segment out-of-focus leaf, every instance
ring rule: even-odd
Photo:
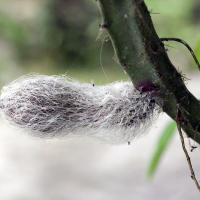
[[[176,125],[177,124],[173,121],[168,124],[161,135],[158,141],[157,145],[150,161],[150,163],[148,167],[147,176],[148,178],[152,178],[153,175],[158,165],[158,163],[160,159],[162,154],[170,140],[172,136],[175,131]]]

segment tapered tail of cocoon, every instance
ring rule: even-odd
[[[117,82],[103,86],[92,86],[92,84],[80,83],[65,76],[55,76],[33,75],[28,75],[20,78],[8,85],[3,87],[0,98],[0,111],[4,119],[10,124],[18,128],[35,136],[45,138],[75,136],[87,136],[94,137],[111,144],[118,144],[130,141],[142,133],[147,132],[152,122],[161,110],[161,100],[154,96],[152,91],[143,93],[135,89],[131,82]]]

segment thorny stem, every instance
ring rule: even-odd
[[[200,144],[200,103],[188,90],[185,85],[181,74],[176,69],[171,62],[165,50],[164,45],[158,36],[153,25],[150,14],[143,0],[99,0],[101,15],[102,13],[102,27],[107,30],[112,42],[115,52],[120,64],[129,76],[135,87],[139,89],[145,83],[150,83],[157,88],[157,94],[163,101],[163,111],[167,113],[172,119],[176,120],[176,112],[179,107],[182,116],[181,125],[186,134],[198,143]]]
[[[178,38],[160,38],[161,41],[174,41],[184,44],[188,49],[192,55],[200,71],[200,65],[193,51],[189,45],[183,40]]]
[[[181,113],[179,109],[178,108],[177,117],[176,115],[177,128],[179,133],[182,146],[184,152],[188,163],[191,174],[191,178],[193,179],[195,183],[197,188],[198,188],[198,189],[200,193],[200,187],[197,180],[192,166],[191,161],[185,146],[184,140],[181,129],[181,125],[180,121]]]

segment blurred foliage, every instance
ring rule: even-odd
[[[115,75],[110,77],[109,81],[113,81],[119,79],[127,78],[120,66],[113,60],[114,52],[110,41],[104,42],[102,41],[104,37],[101,37],[96,41],[99,31],[99,24],[101,20],[97,2],[90,0],[40,0],[17,0],[19,1],[9,0],[0,5],[0,40],[1,44],[0,51],[7,52],[6,59],[0,56],[0,80],[4,83],[4,79],[11,80],[23,74],[34,72],[49,74],[56,73],[67,73],[74,76],[74,73],[82,71],[84,76],[87,80],[85,73],[89,70],[92,75],[88,80],[95,79],[98,84],[106,82],[106,80],[100,64],[100,58],[102,58],[102,65],[106,68],[107,73],[112,73],[114,68]],[[102,82],[97,78],[100,76],[105,78]],[[16,67],[11,67],[11,60]],[[10,73],[11,69],[14,73]]]
[[[147,176],[148,178],[152,178],[152,175],[153,177],[155,171],[158,166],[159,160],[160,160],[162,155],[163,155],[164,151],[169,143],[171,138],[173,135],[176,129],[176,123],[173,121],[168,124],[163,131],[163,132],[158,140],[156,147],[155,145],[155,150],[151,158],[150,163],[148,167]]]
[[[103,44],[103,49],[101,52],[102,41],[103,37],[96,41],[99,31],[99,24],[101,20],[97,2],[93,0],[20,0],[16,1],[12,0],[3,0],[0,6],[0,40],[1,44],[0,51],[4,51],[3,56],[0,56],[0,68],[1,74],[7,74],[12,79],[20,74],[27,73],[31,71],[45,73],[62,73],[74,71],[92,71],[96,70],[98,75],[101,70],[100,57],[102,58],[103,65],[110,77],[113,76],[113,70],[120,75],[114,78],[113,80],[126,77],[123,72],[113,58],[114,52],[110,41]],[[147,5],[150,10],[155,27],[160,37],[179,37],[185,40],[194,47],[197,40],[199,28],[200,14],[199,16],[200,4],[199,0],[169,0],[166,5],[166,1],[146,0]],[[176,49],[171,48],[170,56],[182,66],[191,65],[191,58],[187,51],[180,45],[170,43],[171,46],[176,47]],[[199,57],[199,41],[195,51]],[[12,74],[8,72],[10,66],[14,73]],[[5,58],[10,61],[5,61]],[[102,77],[105,74],[101,73]],[[0,78],[4,79],[1,75]]]
[[[83,49],[91,38],[95,39],[93,34],[88,31],[89,26],[93,26],[94,19],[97,20],[97,9],[95,9],[94,5],[85,1],[81,1],[75,0],[72,1],[68,0],[46,1],[43,0],[42,9],[40,7],[40,12],[31,19],[17,19],[14,17],[6,14],[0,11],[1,19],[0,23],[1,25],[1,36],[13,43],[16,49],[17,56],[20,60],[33,59],[40,59],[44,57],[44,56],[48,56],[57,62],[64,62],[73,61],[80,53],[81,49]],[[84,56],[79,56],[79,62],[85,64],[91,57],[86,55]],[[97,26],[93,28],[97,33],[98,29],[98,24],[95,25]],[[89,54],[90,52],[86,52]]]
[[[56,69],[60,72],[68,71],[69,66],[73,65],[73,68],[80,69],[86,68],[90,69],[100,67],[101,40],[96,41],[99,30],[99,24],[101,20],[98,7],[97,2],[93,0],[30,0],[20,0],[16,1],[12,0],[3,0],[0,6],[0,42],[6,44],[5,48],[12,48],[13,56],[11,59],[15,60],[17,66],[23,67],[28,71],[35,69],[35,65],[39,66],[38,72],[43,65],[47,70],[48,66],[50,70]],[[154,0],[146,0],[147,5],[150,10],[153,21],[157,31],[160,37],[178,37],[183,39],[193,46],[195,45],[198,36],[200,16],[199,14],[200,4],[199,0],[185,0],[187,1],[177,0],[160,1]],[[103,58],[104,64],[107,68],[112,65],[117,66],[113,59],[114,53],[112,47],[111,42],[104,43],[103,54]],[[182,54],[181,46],[173,43],[172,46],[176,47],[179,51],[172,49],[170,53],[174,59],[185,61],[185,55],[184,58],[177,57],[178,54]],[[187,54],[187,65],[192,59]]]

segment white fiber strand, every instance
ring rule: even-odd
[[[8,85],[3,87],[0,98],[0,111],[4,119],[10,124],[37,137],[45,138],[75,136],[87,136],[94,137],[111,144],[118,144],[128,142],[142,134],[148,132],[152,122],[158,115],[161,110],[161,100],[154,96],[152,92],[141,92],[135,89],[131,82],[117,82],[103,86],[93,86],[87,83],[81,83],[64,76],[27,75],[14,81]]]

